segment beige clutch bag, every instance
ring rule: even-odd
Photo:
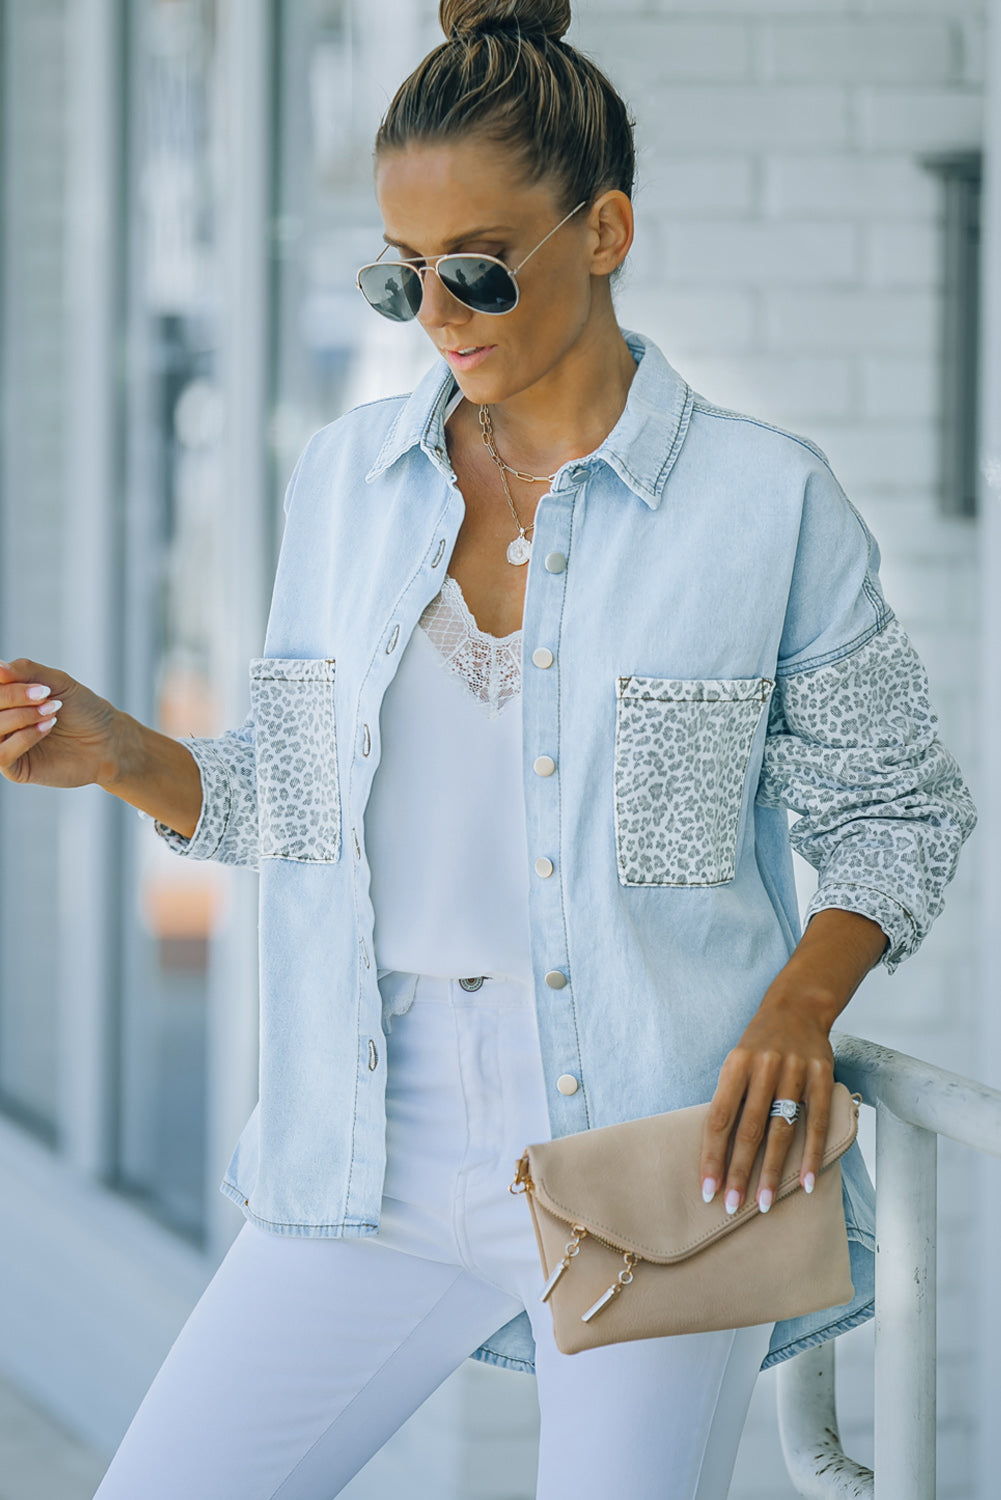
[[[552,1311],[556,1345],[564,1354],[614,1342],[774,1322],[849,1302],[853,1295],[838,1161],[856,1137],[860,1098],[836,1082],[823,1165],[813,1193],[807,1196],[798,1181],[805,1140],[805,1120],[797,1121],[782,1181],[770,1212],[761,1215],[754,1200],[764,1147],[753,1166],[744,1206],[733,1216],[726,1215],[721,1193],[709,1206],[702,1201],[697,1169],[707,1104],[581,1132],[526,1148],[510,1191],[527,1193],[545,1278],[542,1296]]]

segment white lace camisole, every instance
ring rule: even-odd
[[[365,816],[375,922],[374,937],[377,968],[457,978],[501,974],[532,982],[528,908],[529,865],[522,780],[521,630],[500,638],[479,630],[455,578],[446,573],[440,593],[425,608],[383,699],[380,717],[382,751]]]

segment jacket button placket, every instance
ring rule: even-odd
[[[374,674],[368,690],[376,695],[367,701],[359,701],[357,708],[359,730],[355,771],[359,773],[352,781],[357,802],[355,807],[356,819],[351,831],[355,855],[355,909],[358,914],[364,903],[358,881],[362,871],[363,851],[359,831],[363,826],[363,809],[367,802],[375,769],[372,763],[374,742],[372,727],[378,720],[379,707],[389,679],[395,669],[403,632],[401,619],[390,617],[383,640],[372,664]],[[372,1118],[372,1127],[378,1134],[385,1130],[384,1103],[385,1069],[379,1067],[379,1051],[375,1041],[366,1034],[366,1014],[381,1017],[382,1000],[378,985],[372,928],[370,923],[365,927],[359,926],[359,1014],[362,1019],[360,1030],[360,1067],[363,1076],[374,1081],[364,1108],[382,1112],[382,1118]],[[449,543],[447,530],[443,532],[441,520],[457,529],[461,517],[453,501],[449,507],[449,515],[440,519],[432,536],[424,563],[428,583],[440,587],[442,565]]]
[[[522,684],[525,731],[525,787],[531,869],[530,904],[537,983],[537,1014],[550,1113],[555,1131],[562,1135],[587,1128],[587,1107],[577,1043],[572,974],[567,953],[560,848],[560,769],[559,720],[560,635],[568,575],[573,566],[571,542],[573,505],[580,476],[563,476],[538,506],[532,555],[544,565],[532,574],[523,625],[525,671]]]

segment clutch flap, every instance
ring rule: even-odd
[[[702,1201],[698,1170],[704,1123],[709,1103],[578,1133],[528,1147],[529,1173],[537,1202],[566,1223],[582,1223],[592,1235],[619,1250],[629,1250],[649,1261],[665,1264],[681,1261],[759,1214],[755,1194],[765,1147],[761,1147],[751,1172],[745,1204],[734,1216],[726,1215],[721,1193],[709,1206]],[[858,1113],[854,1098],[843,1084],[835,1083],[822,1171],[836,1161],[855,1140]],[[777,1199],[802,1190],[798,1179],[805,1141],[805,1119],[797,1120]]]

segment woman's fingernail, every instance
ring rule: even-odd
[[[5,661],[0,660],[0,668],[7,670],[11,670],[11,664]]]
[[[805,1193],[810,1194],[814,1191],[815,1183],[815,1174],[811,1172],[806,1174],[803,1185]]]
[[[765,1189],[760,1192],[758,1199],[758,1205],[760,1213],[767,1213],[770,1209],[774,1200],[773,1190]]]
[[[733,1215],[737,1211],[739,1204],[739,1193],[737,1189],[732,1189],[726,1194],[725,1205],[726,1211],[728,1215]]]
[[[62,707],[62,700],[50,700],[40,706],[38,711],[42,716],[54,714]]]
[[[36,702],[48,697],[51,690],[46,686],[40,684],[36,684],[27,688],[26,693],[28,699]]]
[[[710,1177],[704,1179],[702,1186],[702,1196],[705,1203],[711,1203],[716,1193],[717,1185],[716,1180]]]
[[[53,727],[57,721],[57,716],[51,716],[39,721],[36,727],[40,733],[45,733]]]

